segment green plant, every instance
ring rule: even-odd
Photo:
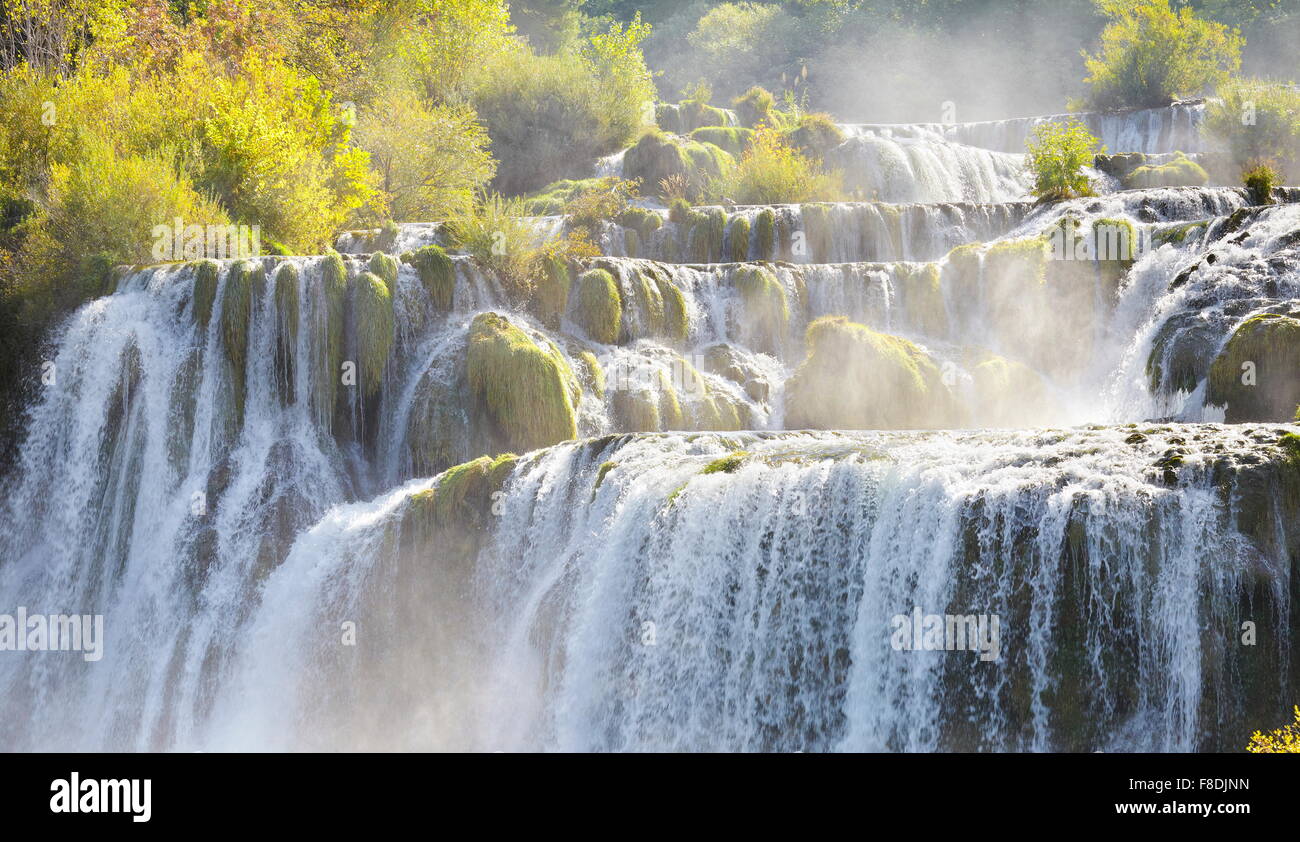
[[[1233,79],[1219,86],[1216,98],[1207,103],[1206,131],[1226,148],[1233,164],[1244,169],[1257,161],[1268,161],[1287,172],[1300,168],[1300,91],[1288,85],[1256,79]]]
[[[1243,41],[1238,32],[1221,24],[1198,17],[1190,7],[1184,6],[1176,11],[1171,8],[1169,0],[1098,0],[1098,7],[1111,21],[1102,33],[1100,52],[1084,57],[1089,76],[1084,80],[1090,87],[1088,102],[1094,108],[1155,107],[1166,105],[1173,99],[1196,96],[1212,90],[1239,68]]]
[[[1257,205],[1271,204],[1273,200],[1272,193],[1273,189],[1283,181],[1281,176],[1270,162],[1259,161],[1242,173],[1243,184],[1249,192],[1253,203]]]
[[[764,126],[756,131],[754,140],[736,167],[725,173],[714,190],[740,204],[772,204],[838,200],[843,194],[843,178],[838,171],[825,172],[819,164],[787,144],[779,130]]]
[[[1034,179],[1033,194],[1041,200],[1052,201],[1091,194],[1089,179],[1083,171],[1083,167],[1091,165],[1096,155],[1105,150],[1081,122],[1071,119],[1064,121],[1051,121],[1040,124],[1034,128],[1026,142],[1028,155],[1027,166]]]

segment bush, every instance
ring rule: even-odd
[[[497,272],[510,294],[521,304],[529,298],[532,290],[533,264],[538,244],[536,229],[527,217],[522,199],[506,199],[498,194],[486,194],[480,196],[470,209],[449,219],[445,226],[445,235],[450,245],[471,255],[485,266]]]
[[[1167,105],[1173,100],[1201,95],[1213,90],[1239,68],[1243,42],[1238,32],[1221,24],[1199,18],[1189,7],[1172,10],[1168,0],[1099,0],[1099,7],[1112,20],[1102,33],[1100,53],[1086,56],[1088,102],[1094,108],[1157,107]]]
[[[796,126],[787,133],[788,142],[809,157],[821,160],[825,158],[828,152],[843,143],[845,139],[844,134],[830,115],[823,113],[810,113],[801,116]]]
[[[1271,164],[1264,162],[1260,162],[1243,172],[1243,184],[1249,191],[1253,205],[1263,205],[1272,203],[1272,190],[1282,181],[1281,177]]]
[[[496,167],[488,150],[489,138],[473,112],[462,106],[427,106],[413,91],[397,88],[389,90],[360,112],[356,130],[357,144],[370,154],[370,163],[380,177],[379,188],[385,194],[390,218],[405,221],[434,220],[463,212],[472,204],[474,196],[493,176]]]
[[[1295,721],[1290,724],[1266,734],[1256,730],[1245,750],[1251,753],[1300,753],[1300,706],[1294,707]]]
[[[753,86],[745,93],[733,100],[732,106],[743,126],[755,128],[763,124],[775,125],[779,120],[779,116],[776,111],[776,104],[775,97],[767,90],[759,86]]]
[[[1285,171],[1292,172],[1300,168],[1300,92],[1288,86],[1252,79],[1232,81],[1219,87],[1218,98],[1207,105],[1206,125],[1208,133],[1224,147],[1235,165],[1244,168],[1254,161],[1275,160]]]
[[[1083,167],[1091,165],[1096,155],[1105,150],[1081,122],[1069,120],[1062,122],[1046,122],[1036,126],[1027,140],[1027,166],[1034,179],[1033,194],[1042,200],[1051,201],[1092,194],[1089,179],[1083,171]]]
[[[787,144],[776,128],[761,128],[756,132],[754,141],[742,157],[739,164],[721,179],[715,191],[740,204],[762,204],[795,203],[838,200],[843,194],[842,175],[838,172],[824,172],[818,164]]]
[[[636,46],[644,35],[644,26],[634,21],[625,30],[614,24],[607,33],[593,37],[583,49],[539,57],[522,44],[502,51],[485,63],[475,82],[471,100],[488,132],[499,167],[493,183],[496,189],[511,195],[538,189],[557,176],[573,178],[587,173],[596,159],[621,149],[631,141],[644,122],[644,109],[654,92],[649,73]]]

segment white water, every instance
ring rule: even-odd
[[[642,372],[636,383],[672,382],[683,356],[762,433],[652,434],[561,445],[525,456],[497,501],[477,556],[403,543],[400,526],[410,495],[436,484],[420,475],[478,455],[462,378],[466,328],[477,311],[510,309],[496,279],[459,257],[453,312],[434,313],[408,267],[398,277],[395,339],[375,406],[346,391],[333,419],[319,417],[319,260],[290,258],[302,271],[292,395],[284,389],[275,356],[284,320],[269,282],[251,317],[243,416],[235,412],[236,380],[222,352],[220,291],[206,332],[194,329],[190,268],[146,268],[73,315],[52,343],[57,380],[33,407],[0,515],[0,609],[104,614],[104,660],[89,664],[74,653],[0,653],[0,688],[10,703],[0,747],[15,749],[429,748],[433,749],[1186,750],[1229,745],[1247,724],[1240,676],[1226,669],[1243,592],[1265,601],[1254,618],[1270,625],[1277,688],[1295,688],[1284,666],[1291,628],[1289,559],[1236,529],[1221,470],[1255,462],[1279,431],[1259,425],[919,433],[782,433],[784,383],[803,357],[802,330],[817,315],[841,315],[915,341],[952,369],[972,426],[998,427],[1008,407],[973,392],[965,354],[972,346],[1002,353],[1044,378],[1050,402],[1016,416],[1049,425],[1216,419],[1202,394],[1150,383],[1145,367],[1163,327],[1196,320],[1189,341],[1208,362],[1245,317],[1300,297],[1300,262],[1286,236],[1300,229],[1300,205],[1277,206],[1223,237],[1224,217],[1246,204],[1238,190],[1128,191],[1031,211],[1024,205],[911,205],[899,208],[897,236],[876,204],[832,206],[827,257],[771,266],[791,305],[790,339],[773,353],[758,352],[733,281],[738,267],[605,259],[623,291],[627,341],[614,347],[588,342],[568,317],[559,334],[514,311],[509,318],[571,359],[590,349],[607,372]],[[903,278],[961,242],[1036,235],[1067,211],[1086,219],[1127,217],[1145,233],[1170,223],[1209,219],[1208,232],[1142,255],[1114,297],[1089,293],[1086,307],[1043,309],[1032,325],[998,323],[995,278],[961,291],[940,262],[946,328],[935,333],[908,299]],[[983,665],[971,653],[895,652],[888,619],[916,606],[929,613],[999,613],[1003,660]],[[684,295],[690,331],[683,343],[654,335],[633,291],[640,272],[662,272]],[[1001,153],[986,153],[969,181],[951,180],[961,158],[897,182],[911,192],[1001,190]],[[580,436],[620,433],[611,402],[587,389],[578,408]],[[433,418],[447,430],[445,463],[430,469],[413,458],[413,434]],[[740,383],[709,369],[704,358],[724,342],[749,380]],[[699,474],[713,459],[739,449],[754,454],[734,473]],[[402,226],[394,252],[431,241],[433,225]],[[1156,462],[1172,447],[1187,451],[1172,485]],[[802,208],[776,208],[781,226],[804,228]],[[654,256],[675,261],[670,224]],[[683,416],[697,419],[699,394],[683,393]],[[1174,288],[1170,282],[1212,252],[1217,256]],[[347,622],[356,622],[357,646],[342,645]],[[1030,327],[1051,346],[1025,344]],[[601,463],[618,464],[594,488]],[[368,251],[360,238],[339,249]]]

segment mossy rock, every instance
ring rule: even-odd
[[[830,115],[822,113],[812,113],[803,115],[796,127],[786,133],[788,143],[809,157],[818,160],[824,160],[829,152],[845,142],[845,135]]]
[[[360,274],[353,285],[351,299],[351,318],[358,356],[358,369],[363,393],[369,399],[378,394],[383,381],[383,374],[394,338],[395,325],[394,304],[391,291],[382,278],[368,271]]]
[[[395,289],[398,277],[399,268],[396,259],[390,255],[383,252],[374,252],[371,257],[368,264],[369,271],[383,280],[390,290]]]
[[[735,451],[710,463],[700,472],[703,476],[719,473],[733,473],[743,465],[750,455],[747,451]]]
[[[194,262],[194,285],[192,311],[194,321],[200,332],[205,333],[209,325],[217,294],[220,268],[218,263],[212,259]]]
[[[414,494],[409,498],[401,519],[402,543],[423,558],[433,553],[444,553],[463,563],[476,557],[481,540],[490,529],[493,519],[494,496],[502,490],[516,466],[518,457],[511,453],[494,456],[486,456],[449,468],[438,477],[434,487]]]
[[[1206,221],[1192,221],[1194,222],[1179,223],[1160,227],[1152,232],[1152,241],[1155,246],[1171,245],[1180,246],[1186,243],[1189,238],[1198,239],[1203,236],[1208,227]]]
[[[693,213],[688,236],[688,257],[691,262],[705,264],[721,261],[724,257],[723,248],[727,219],[726,212],[719,208],[707,208]]]
[[[949,335],[949,321],[943,293],[941,273],[938,263],[925,263],[913,265],[900,264],[899,280],[902,305],[910,324],[919,332],[928,337],[941,338]]]
[[[980,409],[978,421],[984,426],[1022,427],[1028,424],[1045,423],[1052,415],[1053,406],[1046,383],[1038,373],[1023,364],[992,354],[984,354],[982,360],[971,367],[971,374]]]
[[[621,432],[657,432],[663,429],[660,402],[652,392],[646,389],[619,389],[610,392],[610,409],[615,428]]]
[[[297,265],[287,261],[279,267],[275,275],[275,307],[277,324],[275,354],[275,366],[278,383],[278,391],[283,405],[288,406],[295,402],[296,376],[296,356],[300,325],[300,277]]]
[[[754,133],[752,129],[741,127],[710,126],[696,129],[689,134],[690,139],[702,143],[712,144],[738,159],[753,141]]]
[[[810,203],[800,206],[801,224],[805,239],[805,246],[813,263],[829,263],[834,239],[830,222],[831,206],[823,203]]]
[[[776,100],[772,93],[759,86],[753,86],[743,94],[735,98],[732,102],[732,106],[740,123],[744,126],[751,128],[755,128],[765,123],[775,126],[779,121],[779,116],[776,110]]]
[[[622,301],[618,286],[612,275],[604,269],[593,269],[585,272],[577,278],[576,301],[573,307],[573,319],[592,341],[608,345],[617,343],[620,335],[622,312]]]
[[[246,378],[250,324],[254,308],[265,288],[265,272],[261,264],[253,261],[239,261],[230,266],[222,296],[221,326],[224,352],[229,368],[236,427],[241,426],[246,397]]]
[[[318,424],[327,429],[331,429],[344,354],[346,308],[348,288],[347,269],[340,255],[330,249],[322,259],[317,289],[313,289],[315,311],[313,347],[319,349],[315,377],[314,412]]]
[[[576,357],[582,371],[582,383],[599,399],[604,400],[605,396],[606,381],[604,372],[596,356],[589,351],[582,351]]]
[[[1124,178],[1124,186],[1131,189],[1188,186],[1204,186],[1210,178],[1203,168],[1179,152],[1169,162],[1158,165],[1146,165],[1136,168]]]
[[[775,258],[776,232],[776,220],[774,212],[770,209],[764,209],[756,216],[754,225],[755,235],[755,249],[757,258],[761,260],[770,260]]]
[[[1256,422],[1283,422],[1293,420],[1300,397],[1300,318],[1279,314],[1261,314],[1248,319],[1238,327],[1210,369],[1207,402],[1225,407],[1225,420],[1229,423]]]
[[[696,100],[686,100],[678,103],[661,103],[656,106],[655,112],[656,124],[662,129],[678,134],[686,135],[698,128],[712,126],[730,126],[733,122],[731,116],[723,109]]]
[[[470,326],[467,355],[467,377],[476,420],[482,425],[485,439],[503,446],[484,448],[490,450],[529,451],[577,437],[575,408],[582,394],[578,381],[564,356],[555,347],[544,347],[501,315],[489,312],[477,315]]]
[[[727,228],[726,239],[728,247],[728,257],[733,262],[745,262],[748,258],[751,225],[747,217],[741,216],[735,216]]]
[[[540,320],[550,329],[558,329],[566,307],[572,283],[568,261],[561,254],[545,253],[540,257],[537,277],[531,299],[534,311]]]
[[[453,305],[455,281],[455,270],[453,261],[442,248],[436,245],[427,245],[416,250],[403,259],[415,268],[422,286],[428,295],[435,309],[441,312],[449,312]]]
[[[614,220],[618,225],[636,232],[642,241],[649,241],[657,230],[662,226],[663,218],[655,211],[635,206],[630,206],[617,215]]]
[[[785,408],[788,429],[881,429],[943,427],[953,425],[960,416],[955,401],[941,380],[939,368],[925,351],[905,339],[877,332],[841,317],[822,317],[809,324],[806,342],[808,350],[806,357],[786,385]]]
[[[657,192],[661,182],[679,175],[696,190],[700,189],[712,179],[719,177],[735,162],[729,154],[714,144],[690,140],[685,141],[651,129],[644,133],[636,143],[625,152],[623,162],[623,176],[629,179],[639,179],[647,193]]]
[[[745,265],[735,270],[733,281],[741,302],[741,320],[753,338],[751,345],[757,350],[779,356],[785,344],[790,318],[790,310],[784,287],[770,270],[762,266]]]

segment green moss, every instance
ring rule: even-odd
[[[463,555],[470,547],[462,534],[482,531],[491,521],[495,494],[503,489],[517,463],[518,456],[508,453],[493,457],[486,456],[449,468],[439,476],[435,487],[411,495],[403,515],[402,529],[420,550],[448,549]]]
[[[634,230],[643,241],[648,241],[661,226],[663,221],[662,217],[654,211],[636,206],[630,206],[615,217],[614,221],[622,227]]]
[[[683,225],[691,220],[693,213],[690,203],[682,198],[677,198],[672,200],[669,206],[668,217],[670,222],[679,225]]]
[[[588,351],[582,351],[577,355],[577,359],[584,371],[585,375],[583,381],[596,397],[603,400],[605,396],[606,379],[603,370],[594,354]]]
[[[810,323],[807,334],[808,355],[786,385],[786,416],[788,428],[849,429],[879,429],[949,426],[957,417],[955,402],[940,379],[938,367],[922,349],[905,339],[877,332],[841,317],[823,317]]]
[[[729,244],[729,259],[733,262],[743,262],[748,259],[750,231],[750,224],[748,218],[741,216],[737,216],[732,220],[727,233],[727,240]]]
[[[716,146],[734,157],[740,157],[753,140],[754,133],[751,129],[742,127],[732,127],[712,126],[696,129],[690,133],[691,140]]]
[[[700,190],[711,180],[720,177],[735,161],[729,154],[714,144],[690,140],[685,141],[655,130],[648,130],[623,156],[623,175],[629,179],[639,179],[646,193],[658,192],[661,182],[680,176],[695,190]]]
[[[732,106],[740,122],[745,126],[754,128],[764,123],[775,124],[779,121],[779,116],[775,109],[775,98],[771,92],[759,86],[753,86],[743,94],[732,101]]]
[[[383,373],[394,338],[394,304],[390,290],[383,280],[376,274],[366,271],[357,278],[352,291],[352,321],[357,344],[359,373],[364,394],[369,398],[377,394],[382,383]]]
[[[833,238],[829,220],[830,206],[825,204],[813,203],[802,205],[800,209],[802,226],[805,239],[805,245],[814,263],[829,263]]]
[[[701,212],[694,212],[688,242],[689,259],[695,263],[709,263],[721,261],[723,255],[723,245],[727,219],[726,213],[718,208],[709,208]]]
[[[659,413],[660,421],[664,430],[681,430],[684,426],[684,417],[676,391],[665,373],[661,371],[659,375]]]
[[[554,348],[544,348],[502,316],[490,312],[477,315],[470,327],[467,356],[467,375],[476,418],[480,421],[491,438],[506,445],[504,449],[523,451],[532,450],[576,437],[575,407],[581,395],[577,379],[562,354]]]
[[[755,221],[756,235],[756,257],[761,260],[775,259],[774,249],[776,240],[776,222],[774,212],[770,209],[763,209],[757,216]]]
[[[790,313],[785,290],[772,272],[761,266],[746,265],[737,269],[732,278],[742,303],[743,320],[755,336],[752,344],[755,349],[778,355],[784,345],[788,329]]]
[[[1292,419],[1300,398],[1300,319],[1278,314],[1262,314],[1248,319],[1234,331],[1233,335],[1210,369],[1207,399],[1209,403],[1226,407],[1225,420],[1229,423],[1260,421],[1284,422]],[[1242,383],[1248,362],[1253,373],[1253,384]]]
[[[455,282],[454,263],[442,248],[436,245],[427,245],[411,253],[403,259],[415,267],[422,286],[430,298],[435,309],[444,312],[451,310],[453,302]]]
[[[242,420],[246,396],[246,372],[250,321],[255,304],[265,286],[265,272],[260,264],[252,261],[238,261],[230,267],[222,296],[221,327],[225,357],[229,364],[234,406],[234,418],[237,427]]]
[[[554,182],[534,193],[529,194],[523,198],[523,209],[526,214],[537,216],[553,216],[563,214],[568,203],[583,193],[608,189],[609,179],[605,177],[592,177],[594,178],[572,180],[567,179]]]
[[[580,275],[577,281],[577,301],[574,310],[574,320],[593,341],[608,344],[616,344],[620,334],[622,306],[621,295],[612,274],[602,269],[592,269]]]
[[[383,252],[374,252],[371,257],[368,265],[369,271],[383,280],[390,290],[396,288],[399,268],[396,260],[390,255]]]
[[[340,255],[330,249],[322,259],[319,280],[319,289],[315,291],[316,302],[313,345],[320,350],[317,360],[319,367],[316,373],[314,404],[317,423],[328,429],[331,425],[344,356],[345,314],[347,295],[347,269]]]
[[[984,271],[986,276],[1004,283],[1006,278],[1013,278],[1018,286],[1031,286],[1043,284],[1050,255],[1047,246],[1047,241],[1041,237],[996,241],[987,248],[984,258]]]
[[[700,473],[704,475],[719,473],[733,473],[742,466],[750,454],[746,451],[734,451],[726,456],[719,458],[708,464]]]
[[[1182,245],[1192,236],[1199,238],[1207,228],[1207,224],[1203,221],[1196,221],[1165,226],[1152,232],[1152,241],[1157,247],[1168,244],[1173,245]]]
[[[279,387],[277,391],[283,404],[287,406],[295,402],[295,361],[300,325],[300,313],[299,272],[296,264],[287,261],[281,265],[275,274],[275,305],[277,320],[277,336],[275,354],[275,365]]]
[[[571,277],[567,259],[557,253],[544,252],[539,259],[540,272],[532,296],[533,305],[537,315],[549,328],[558,329],[568,299],[571,286]]]
[[[661,430],[661,415],[659,402],[653,394],[647,390],[635,389],[619,389],[609,393],[611,398],[610,407],[612,416],[618,430],[625,432],[656,432]]]
[[[194,264],[195,275],[192,310],[194,321],[200,332],[206,332],[212,314],[218,288],[219,264],[213,260],[202,260]]]
[[[823,113],[810,113],[802,116],[797,126],[787,132],[787,139],[790,144],[809,157],[819,160],[824,159],[830,151],[844,142],[845,137],[842,131],[830,115]]]
[[[618,463],[613,461],[606,461],[599,467],[594,487],[598,489],[603,482],[607,474],[616,467]]]
[[[903,304],[909,320],[919,332],[927,336],[938,338],[947,336],[949,329],[948,317],[943,293],[940,267],[936,262],[910,266],[901,263],[900,280]]]
[[[1208,182],[1208,174],[1200,165],[1190,160],[1182,152],[1176,152],[1173,158],[1165,164],[1140,166],[1133,170],[1123,181],[1126,188],[1151,188],[1185,186],[1202,186]]]
[[[661,274],[656,274],[655,279],[663,302],[664,322],[663,336],[680,343],[687,339],[689,328],[685,297],[681,289],[677,287],[671,278]]]

